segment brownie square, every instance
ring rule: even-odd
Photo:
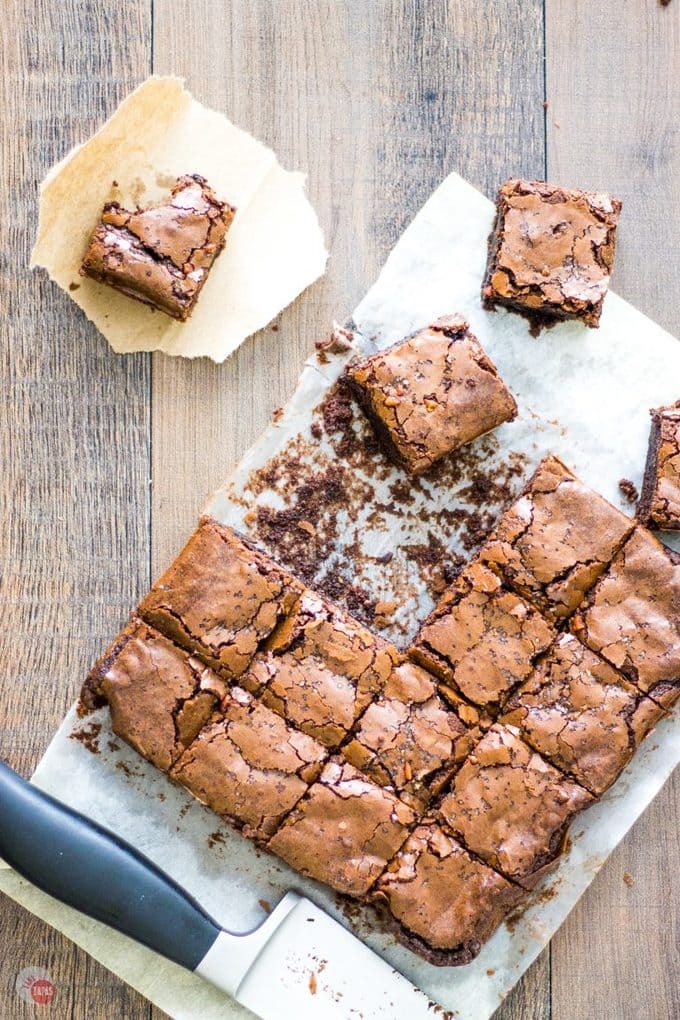
[[[502,185],[498,194],[496,223],[489,241],[489,257],[482,298],[487,306],[503,305],[523,312],[535,320],[578,319],[590,327],[597,327],[608,288],[614,259],[616,229],[621,209],[621,201],[606,194],[564,189],[544,182],[513,179]]]
[[[512,690],[528,677],[539,654],[551,644],[556,632],[528,602],[504,588],[499,577],[478,561],[473,561],[445,594],[418,634],[408,653],[418,662],[457,690],[474,704],[490,711],[498,709]]]
[[[311,592],[305,592],[293,614],[280,625],[242,678],[242,684],[252,691],[261,691],[262,701],[283,716],[289,723],[316,738],[327,747],[334,748],[340,744],[375,695],[379,694],[398,659],[395,647],[369,631],[349,616]]]
[[[314,739],[287,726],[283,719],[255,700],[241,688],[235,687],[224,698],[221,708],[222,715],[201,731],[197,738],[174,765],[170,774],[199,800],[221,816],[229,820],[246,835],[258,841],[265,840],[274,833],[284,818],[294,807],[320,773],[327,751]]]
[[[114,731],[157,767],[166,771],[193,740],[207,721],[226,690],[224,682],[202,662],[186,653],[142,621],[133,618],[90,672],[83,689],[80,702],[89,709],[108,701]]]
[[[680,562],[648,530],[637,528],[612,563],[610,568],[590,594],[587,603],[572,621],[572,631],[583,641],[618,669],[640,689],[664,707],[670,707],[680,694]]]
[[[520,688],[506,706],[506,712],[501,722],[518,728],[524,741],[595,796],[601,795],[618,777],[648,733],[665,714],[663,709],[642,693],[602,659],[570,634],[563,634],[542,661],[528,682]]]
[[[359,897],[365,895],[404,841],[415,818],[414,812],[390,791],[370,781],[348,763],[336,758],[326,765],[319,779],[311,788],[269,842],[268,847],[300,873],[325,883],[340,893]]]
[[[652,425],[641,497],[637,512],[637,516],[641,523],[664,530],[680,530],[680,400],[674,405],[651,410]]]
[[[415,808],[424,808],[431,798],[439,791],[470,749],[473,737],[456,713],[447,707],[438,695],[435,680],[416,665],[406,662],[397,667],[388,679],[383,692],[366,710],[360,719],[351,738],[342,748],[343,755],[353,765],[378,784],[392,787],[403,800]]]
[[[525,898],[525,891],[507,880],[471,855],[436,823],[426,822],[415,829],[378,881],[372,897],[379,907],[386,907],[395,922],[396,934],[399,941],[436,965],[455,966],[469,963],[509,912]]]
[[[223,249],[226,235],[235,214],[233,207],[219,200],[203,178],[198,175],[179,177],[168,199],[144,209],[128,210],[113,202],[106,205],[91,238],[80,269],[81,274],[108,285],[128,296],[181,321],[189,318],[214,261]]]
[[[455,777],[450,791],[441,802],[439,814],[444,824],[467,849],[512,881],[530,889],[554,863],[564,850],[568,828],[574,816],[592,803],[592,796],[577,784],[565,777],[521,740],[519,732],[515,727],[496,725],[486,733]]]
[[[462,316],[453,315],[441,318],[386,350],[351,363],[347,370],[347,380],[372,424],[388,455],[409,474],[416,475],[426,470],[439,459],[517,415],[516,403],[477,339],[469,331],[468,324]]]
[[[147,621],[180,645],[197,654],[227,679],[236,678],[246,669],[258,648],[293,607],[305,587],[271,559],[253,548],[237,534],[210,519],[204,519],[177,558],[140,603],[139,612]]]
[[[576,609],[633,529],[634,523],[600,495],[585,485],[554,455],[543,460],[520,498],[505,512],[480,553],[481,560],[502,578],[506,586],[530,601],[553,623],[562,621]]]

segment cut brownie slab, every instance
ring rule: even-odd
[[[325,883],[340,893],[359,897],[365,895],[404,841],[415,818],[415,814],[390,791],[372,782],[342,759],[333,759],[325,767],[318,782],[314,784],[270,841],[268,847],[300,873]]]
[[[380,693],[399,657],[396,649],[386,641],[374,635],[352,618],[311,592],[305,592],[293,614],[280,625],[242,678],[242,684],[252,691],[260,690],[263,702],[281,714],[292,725],[313,736],[329,747],[337,747],[376,694]]]
[[[106,205],[89,243],[80,271],[81,275],[90,277],[181,321],[189,317],[214,261],[224,246],[226,234],[236,213],[233,207],[219,200],[203,178],[198,175],[179,177],[168,199],[150,207],[130,211],[113,202]]]
[[[606,194],[564,189],[544,182],[513,179],[501,186],[498,197],[496,224],[489,242],[489,259],[482,297],[487,306],[503,305],[524,312],[535,320],[579,319],[592,328],[598,326],[604,299],[608,289],[615,251],[615,235],[622,202]]]
[[[236,678],[246,669],[258,648],[293,607],[304,586],[272,560],[252,547],[238,535],[210,519],[204,519],[178,557],[139,604],[139,611],[146,620],[177,643],[200,656],[226,679]]]
[[[135,618],[121,633],[89,674],[80,699],[86,708],[108,701],[114,731],[157,767],[166,771],[197,735],[226,691],[226,684],[201,661],[178,648],[157,631]]]
[[[259,841],[271,836],[319,774],[328,752],[314,739],[287,726],[283,719],[256,701],[241,688],[235,687],[222,700],[221,715],[201,731],[197,738],[174,765],[170,774],[203,803],[233,823],[248,836]]]
[[[506,586],[530,601],[552,622],[562,621],[576,609],[633,529],[634,523],[596,492],[586,486],[554,455],[543,460],[521,496],[504,514],[480,553],[480,559],[502,578]]]
[[[441,802],[439,815],[444,824],[467,849],[509,879],[530,889],[554,863],[564,850],[568,828],[574,816],[592,803],[592,796],[576,783],[566,778],[521,740],[519,732],[515,727],[496,725],[484,735],[455,777],[450,791]]]
[[[508,913],[524,899],[526,892],[468,854],[466,850],[437,824],[428,822],[417,827],[397,854],[379,880],[372,897],[378,906],[385,906],[396,923],[396,934],[401,942],[436,965],[456,966],[469,963]]]
[[[643,694],[607,663],[569,634],[563,634],[546,655],[528,682],[519,689],[507,705],[502,722],[517,727],[525,741],[562,771],[575,779],[595,796],[601,795],[617,778],[647,734],[665,714],[662,708]]]
[[[388,455],[411,475],[420,474],[442,457],[516,416],[516,403],[463,317],[454,315],[442,318],[386,350],[351,363],[347,370],[347,379],[383,444]]]
[[[403,663],[395,669],[388,680],[382,695],[368,707],[359,721],[351,739],[342,747],[343,755],[357,768],[377,783],[394,788],[400,798],[415,808],[423,808],[444,784],[471,748],[474,737],[458,716],[438,697],[435,679],[413,663]]]
[[[670,707],[680,694],[680,562],[648,531],[638,527],[616,557],[607,572],[589,595],[587,603],[572,621],[572,631],[590,647],[600,654],[642,690],[664,707]]]
[[[664,530],[680,530],[680,400],[674,406],[658,408],[651,411],[652,425],[641,497],[637,512],[638,519],[644,524]]]
[[[528,602],[504,588],[499,576],[478,561],[473,561],[445,594],[418,634],[409,653],[418,662],[450,685],[454,685],[468,700],[485,709],[497,709],[513,689],[528,677],[539,654],[551,644],[556,632]]]

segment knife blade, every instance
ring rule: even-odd
[[[206,979],[265,1020],[431,1020],[433,1004],[407,980],[346,929],[304,897],[289,891],[260,927],[242,935],[224,930],[189,894],[138,851],[112,833],[25,781],[0,761],[0,858],[40,889],[64,903],[117,930]]]

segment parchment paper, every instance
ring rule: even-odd
[[[680,343],[613,294],[608,297],[599,332],[563,324],[534,340],[522,319],[502,312],[488,314],[479,307],[479,287],[493,212],[490,202],[454,174],[437,190],[399,241],[380,277],[354,314],[360,347],[382,346],[446,311],[463,311],[518,399],[521,417],[478,446],[477,457],[487,474],[512,457],[527,471],[548,449],[557,452],[591,485],[622,506],[617,481],[623,476],[640,483],[648,431],[648,408],[675,399],[680,381]],[[525,912],[500,928],[473,963],[463,968],[434,968],[375,930],[371,914],[348,917],[327,889],[300,878],[279,861],[259,853],[110,734],[107,712],[91,718],[103,727],[96,737],[97,755],[69,736],[84,725],[70,713],[40,765],[33,781],[126,837],[187,887],[225,926],[244,930],[264,917],[263,903],[273,903],[289,887],[300,889],[354,930],[453,1015],[468,1020],[486,1020],[548,941],[611,852],[680,761],[680,723],[677,714],[662,722],[603,801],[576,820],[571,851],[554,877],[537,891]],[[339,571],[350,571],[354,562],[364,584],[377,599],[409,580],[407,603],[383,629],[405,641],[433,600],[427,570],[417,563],[398,563],[404,528],[411,542],[422,505],[429,500],[464,509],[474,459],[459,476],[444,472],[401,514],[348,507],[342,522],[360,535],[361,543],[342,533],[330,558]],[[229,483],[213,497],[208,508],[223,520],[258,533],[252,501],[266,508],[281,507],[300,496],[277,483],[277,472],[264,473],[273,483],[263,487],[261,468],[289,455],[310,463],[309,476],[326,470],[333,451],[325,435],[314,446],[308,439],[314,408],[340,373],[346,354],[321,363],[313,356],[286,411],[245,457]],[[110,932],[63,909],[7,871],[0,873],[0,888],[60,929],[173,1017],[214,1019],[243,1017],[246,1013],[191,977]],[[400,479],[397,471],[383,464],[370,483],[377,495]],[[470,555],[464,527],[448,522],[446,542]],[[391,563],[379,562],[378,553],[387,546],[394,554]],[[420,538],[427,542],[433,520],[422,522]]]
[[[117,352],[161,350],[168,354],[190,357],[207,356],[220,363],[246,338],[269,322],[324,271],[327,255],[317,217],[304,192],[305,175],[284,170],[278,162],[275,153],[223,116],[198,103],[175,77],[151,77],[132,93],[93,137],[73,150],[51,170],[41,187],[38,235],[30,264],[45,267],[51,276],[85,312]],[[131,208],[166,196],[178,175],[197,172],[206,178],[219,197],[238,207],[224,250],[214,264],[189,321],[181,323],[92,280],[78,276],[78,270],[90,236],[106,201],[116,200]]]

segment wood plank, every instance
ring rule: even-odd
[[[677,281],[680,276],[680,206],[680,150],[677,133],[680,120],[680,77],[677,70],[680,47],[680,11],[675,3],[665,9],[657,3],[592,3],[587,0],[547,0],[548,175],[561,183],[609,189],[625,201],[613,284],[619,293],[676,333],[680,316]],[[553,1020],[590,1020],[601,1015],[626,1020],[680,1016],[680,968],[677,951],[677,933],[680,928],[680,889],[670,879],[680,864],[680,776],[675,775],[625,840],[553,942]]]
[[[397,238],[438,183],[455,168],[491,196],[502,179],[513,174],[542,175],[544,166],[543,97],[543,0],[528,0],[519,7],[497,0],[481,5],[472,0],[374,2],[370,0],[326,0],[313,4],[284,0],[271,4],[241,0],[156,0],[154,7],[154,72],[183,74],[196,95],[275,148],[285,166],[309,172],[309,194],[319,214],[331,252],[327,275],[270,326],[249,341],[224,365],[179,362],[155,355],[153,365],[153,562],[156,573],[169,561],[192,526],[204,497],[221,482],[291,392],[313,340],[326,333],[333,319],[343,320],[374,279]],[[498,1014],[498,1020],[542,1020],[549,1016],[549,953],[544,953]]]
[[[149,0],[104,6],[95,0],[27,3],[6,0],[0,37],[0,125],[3,160],[0,196],[0,373],[3,399],[0,403],[0,514],[4,523],[0,533],[0,757],[29,775],[76,694],[85,671],[148,582],[149,363],[147,357],[117,358],[67,297],[43,276],[26,269],[35,229],[38,183],[50,165],[76,142],[85,139],[150,67]],[[55,1016],[148,1018],[149,1005],[50,929],[2,897],[0,1015],[7,1018],[34,1012],[14,994],[14,978],[21,968],[36,964],[49,968],[59,989]]]

